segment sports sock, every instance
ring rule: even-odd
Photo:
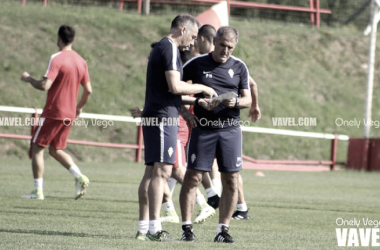
[[[211,188],[208,188],[205,190],[208,198],[212,197],[216,195],[218,195],[214,187],[209,187]]]
[[[39,179],[34,179],[34,185],[35,189],[43,190],[43,178],[37,178]]]
[[[242,204],[237,204],[237,211],[247,211],[248,210],[247,205],[246,203],[240,203]]]
[[[171,178],[168,178],[167,182],[169,186],[170,192],[171,190],[171,195],[173,195],[174,189],[177,182],[175,179],[170,177]]]
[[[183,227],[185,225],[192,225],[192,222],[190,221],[183,221],[182,223]]]
[[[222,223],[219,223],[217,227],[217,230],[216,235],[222,232],[222,226],[226,226],[228,229],[229,227],[230,226]]]
[[[156,234],[157,232],[162,230],[162,225],[160,220],[150,220],[149,223],[149,233],[152,235]]]
[[[206,204],[206,201],[203,195],[201,194],[196,197],[196,202],[199,207],[201,207],[205,202]]]
[[[219,196],[220,198],[222,191],[222,184],[221,179],[212,179],[212,183],[215,188],[216,192]]]
[[[170,201],[169,201],[165,203],[162,204],[164,208],[165,211],[171,210],[175,210],[174,204],[172,200]]]
[[[138,222],[138,231],[144,234],[146,234],[148,232],[149,226],[149,220],[142,220]]]
[[[71,166],[69,170],[70,172],[74,177],[74,178],[79,175],[81,175],[81,172],[78,166],[76,165],[72,165],[74,166]]]

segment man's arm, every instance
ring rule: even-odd
[[[238,92],[240,92],[241,97],[234,98],[222,101],[227,108],[236,108],[240,109],[247,108],[251,106],[252,99],[250,93],[251,92],[247,89],[242,89]],[[237,103],[238,101],[238,105]]]
[[[217,93],[211,88],[201,84],[189,84],[180,80],[180,71],[170,70],[169,71],[165,71],[165,74],[169,89],[173,94],[178,95],[188,95],[192,94],[203,93],[205,97],[210,98],[214,96],[217,96]]]
[[[252,121],[255,122],[260,119],[261,115],[261,113],[258,102],[258,89],[257,84],[251,76],[249,76],[249,80],[251,91],[252,102],[251,107],[249,113],[249,117],[251,117]]]
[[[51,86],[53,82],[49,79],[45,77],[43,79],[39,80],[37,80],[30,76],[30,74],[26,72],[24,72],[21,77],[21,80],[27,82],[28,82],[35,88],[43,91],[47,91]]]
[[[88,82],[82,85],[83,89],[83,91],[81,99],[77,105],[76,112],[76,117],[78,117],[82,111],[82,109],[89,99],[92,93],[92,87],[90,82]]]

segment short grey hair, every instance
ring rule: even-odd
[[[195,26],[198,29],[201,25],[199,21],[196,18],[189,14],[179,14],[181,15],[177,15],[173,20],[171,24],[171,29],[176,29],[182,26],[184,26],[188,28],[190,28],[189,25]]]
[[[215,39],[218,40],[222,37],[226,35],[233,36],[235,36],[234,37],[236,41],[236,45],[238,42],[239,34],[236,28],[235,28],[231,26],[223,26],[219,28],[216,34],[216,35]]]

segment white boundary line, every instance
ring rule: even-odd
[[[304,137],[326,139],[334,139],[336,135],[332,134],[318,133],[310,132],[306,132],[290,130],[279,129],[275,129],[256,127],[251,127],[241,126],[242,131],[259,133],[272,134]],[[87,113],[81,113],[80,118],[96,119],[107,120],[128,122],[132,122],[137,123],[141,121],[140,118],[135,118],[128,116],[122,116],[110,115]],[[25,108],[4,106],[0,106],[0,111],[22,113],[27,113],[31,114],[35,113],[35,109],[31,108]],[[346,135],[337,135],[337,139],[347,141],[350,137]],[[37,109],[37,113],[40,114],[42,113],[42,109]]]

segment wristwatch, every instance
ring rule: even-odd
[[[239,99],[238,98],[234,98],[236,99],[235,106],[233,107],[237,108],[239,105]]]

